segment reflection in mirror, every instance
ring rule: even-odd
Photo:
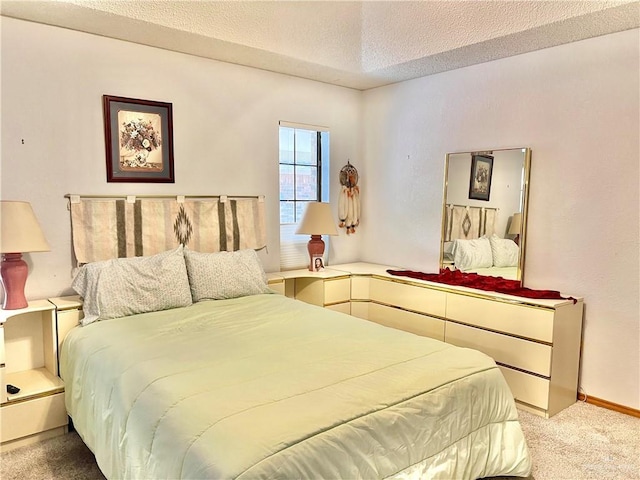
[[[527,148],[519,148],[446,154],[440,267],[517,280],[522,284],[524,273],[524,257],[526,238],[527,204],[531,150]]]

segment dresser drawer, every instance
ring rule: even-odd
[[[512,337],[502,334],[479,329],[451,322],[447,322],[445,333],[445,341],[452,344],[475,349],[487,354],[497,362],[548,377],[551,375],[551,356],[552,350],[551,346]]]
[[[368,320],[387,326],[426,337],[434,338],[437,340],[444,341],[444,320],[402,310],[384,305],[380,305],[376,303],[372,303],[369,307]]]
[[[64,393],[59,393],[32,400],[6,405],[0,408],[1,424],[0,440],[2,443],[55,428],[67,425],[68,419],[64,401]]]
[[[545,342],[552,343],[553,339],[554,310],[550,310],[521,304],[513,304],[451,293],[447,293],[447,301],[446,306],[447,318],[468,324]]]
[[[445,324],[444,320],[439,319],[416,313],[406,311],[396,308],[374,303],[369,304],[368,319],[379,324],[439,340],[444,341],[444,334]]]
[[[376,279],[371,279],[370,288],[370,300],[394,306],[400,306],[405,309],[437,316],[441,317],[445,317],[446,293],[438,290],[433,290],[411,285],[395,282]]]
[[[348,302],[350,299],[350,278],[341,278],[337,279],[328,279],[324,281],[324,305],[343,302]]]
[[[499,366],[515,399],[516,400],[542,409],[547,410],[549,406],[549,398],[550,380],[516,370],[507,367]]]

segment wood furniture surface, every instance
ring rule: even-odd
[[[26,308],[15,310],[0,310],[0,450],[5,451],[30,443],[66,433],[68,428],[68,419],[64,403],[64,385],[58,374],[58,337],[55,305],[46,300],[31,301]],[[7,394],[7,383],[20,388],[17,394]]]
[[[325,269],[318,272],[313,272],[306,269],[300,269],[269,274],[271,288],[275,285],[280,285],[280,293],[284,293],[288,297],[295,298],[305,302],[349,314],[350,310],[351,291],[351,277],[350,273],[333,269]]]
[[[388,274],[387,270],[395,267],[364,263],[332,265],[320,273],[298,270],[272,274],[272,281],[277,282],[277,276],[281,277],[286,295],[314,304],[327,307],[388,326],[460,346],[479,350],[494,358],[510,387],[515,399],[522,408],[549,418],[577,400],[583,309],[583,299],[539,300],[468,288],[423,281]]]

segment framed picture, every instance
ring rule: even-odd
[[[323,256],[319,256],[313,255],[312,260],[313,271],[318,272],[324,270],[324,263]]]
[[[104,95],[103,100],[104,127],[106,152],[107,182],[155,182],[174,183],[172,104],[168,103]]]
[[[494,157],[487,155],[472,155],[471,171],[469,189],[469,199],[483,200],[488,201],[490,197],[491,184],[493,163]]]

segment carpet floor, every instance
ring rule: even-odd
[[[580,480],[635,480],[640,479],[640,419],[587,404],[578,402],[550,419],[545,419],[520,410],[520,420],[533,460],[533,472],[529,480],[557,480],[561,479]],[[54,479],[77,480],[101,480],[105,478],[97,467],[94,457],[76,433],[65,435],[0,454],[0,479],[5,480],[43,480]]]

